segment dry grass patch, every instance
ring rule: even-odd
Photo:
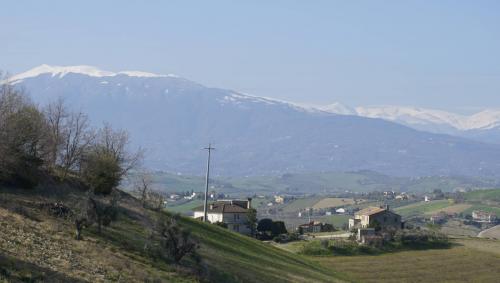
[[[497,282],[500,277],[500,254],[489,251],[482,251],[489,248],[479,248],[488,246],[476,240],[464,240],[457,242],[456,246],[449,249],[399,252],[374,256],[342,256],[317,258],[316,260],[326,266],[333,267],[337,270],[346,274],[354,281],[367,282]]]

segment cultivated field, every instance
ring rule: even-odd
[[[313,206],[314,209],[322,209],[334,207],[338,207],[348,205],[354,204],[358,202],[362,202],[362,200],[356,201],[354,199],[350,198],[324,198],[319,201],[315,204]]]
[[[288,213],[293,213],[309,208],[313,207],[317,202],[321,200],[321,197],[308,197],[310,198],[305,198],[297,199],[288,204],[287,203],[283,209],[283,212]]]
[[[496,226],[481,232],[478,236],[482,238],[488,238],[500,240],[500,225],[498,225]]]
[[[443,212],[447,214],[457,214],[463,212],[472,207],[472,205],[470,204],[455,204],[457,205],[453,205],[445,207],[435,210],[430,211],[426,211],[425,214],[430,215],[436,214],[440,212]]]
[[[412,204],[406,206],[398,207],[394,209],[397,213],[405,217],[415,215],[420,215],[433,211],[439,211],[449,206],[451,206],[451,203],[447,200],[435,200],[437,201],[424,202],[420,202]]]
[[[500,277],[500,242],[475,239],[455,241],[456,245],[449,249],[410,251],[400,252],[375,256],[347,256],[317,257],[316,262],[335,269],[345,274],[354,281],[367,282],[497,282]]]

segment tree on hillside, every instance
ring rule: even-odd
[[[64,130],[62,133],[62,148],[59,154],[60,156],[60,166],[63,171],[63,178],[65,178],[69,172],[79,170],[85,153],[88,151],[95,138],[95,134],[94,130],[90,129],[88,118],[86,115],[80,112],[75,112],[73,113],[69,113],[64,125]]]
[[[198,244],[191,235],[190,230],[183,227],[179,224],[180,216],[178,215],[168,216],[160,213],[158,221],[152,237],[156,237],[159,242],[160,249],[155,252],[159,252],[160,257],[170,260],[176,263],[178,263],[187,255],[195,256]]]
[[[255,232],[257,227],[257,221],[258,223],[257,216],[257,212],[255,208],[250,208],[247,213],[247,226],[250,230],[252,238],[253,237],[255,236]]]
[[[97,196],[93,194],[89,194],[87,201],[87,221],[97,224],[98,233],[102,233],[102,226],[110,226],[111,222],[116,220],[118,213],[118,208],[119,194],[116,192],[110,195],[110,196],[105,198],[100,196]]]
[[[59,97],[59,99],[53,102],[48,104],[43,111],[48,125],[48,154],[46,162],[47,162],[49,167],[53,169],[55,168],[57,163],[58,155],[61,150],[63,143],[63,139],[64,123],[68,115],[66,108],[65,108],[63,99]]]
[[[153,210],[160,211],[164,206],[165,201],[165,197],[163,193],[159,191],[150,190],[148,193],[147,197],[149,205],[150,205]]]
[[[133,168],[137,166],[142,156],[142,151],[131,153],[126,149],[129,142],[128,134],[124,131],[119,130],[115,131],[109,125],[105,125],[102,129],[98,131],[96,138],[93,144],[85,154],[82,161],[81,168],[82,176],[87,185],[97,194],[109,194],[114,188],[118,186],[124,175]]]
[[[38,181],[39,170],[43,164],[43,161],[47,152],[46,122],[44,116],[28,98],[24,93],[14,89],[10,84],[2,84],[0,87],[0,181],[13,183],[27,187],[32,187],[36,185]]]
[[[147,200],[149,192],[150,194],[151,187],[151,183],[152,183],[150,174],[145,173],[138,175],[138,179],[136,183],[135,190],[141,202],[143,207],[146,208]]]

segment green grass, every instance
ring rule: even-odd
[[[342,228],[343,225],[348,223],[349,218],[353,217],[352,216],[346,215],[333,215],[329,216],[326,216],[320,219],[326,223],[331,224],[335,227],[338,228]]]
[[[195,236],[200,240],[201,246],[200,252],[208,265],[216,270],[220,272],[219,282],[333,282],[337,281],[342,275],[334,271],[336,268],[326,268],[319,265],[304,256],[294,254],[248,237],[240,235],[214,225],[206,224],[192,219],[184,218],[181,223],[190,228]]]
[[[472,214],[472,211],[477,210],[481,210],[487,212],[491,212],[496,213],[497,216],[500,216],[500,207],[488,206],[489,205],[474,204],[474,205],[463,212],[465,214]]]
[[[500,189],[492,189],[490,190],[477,190],[469,192],[465,194],[465,199],[468,201],[493,201],[500,202]]]
[[[182,204],[180,205],[169,205],[165,208],[169,211],[175,213],[185,214],[190,212],[195,208],[199,206],[203,205],[203,200],[199,200],[197,199]]]
[[[396,212],[404,217],[406,217],[426,214],[424,213],[429,212],[441,209],[449,206],[452,205],[448,200],[434,200],[436,201],[414,203],[406,206],[398,207],[394,209],[395,211]]]

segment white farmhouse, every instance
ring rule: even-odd
[[[207,211],[207,220],[211,223],[216,223],[218,222],[226,224],[228,229],[242,234],[248,235],[251,233],[250,229],[247,225],[248,220],[247,216],[248,212],[251,207],[251,199],[246,200],[220,200],[209,204]],[[199,219],[203,219],[204,215],[203,206],[201,206],[194,209],[194,218]]]

